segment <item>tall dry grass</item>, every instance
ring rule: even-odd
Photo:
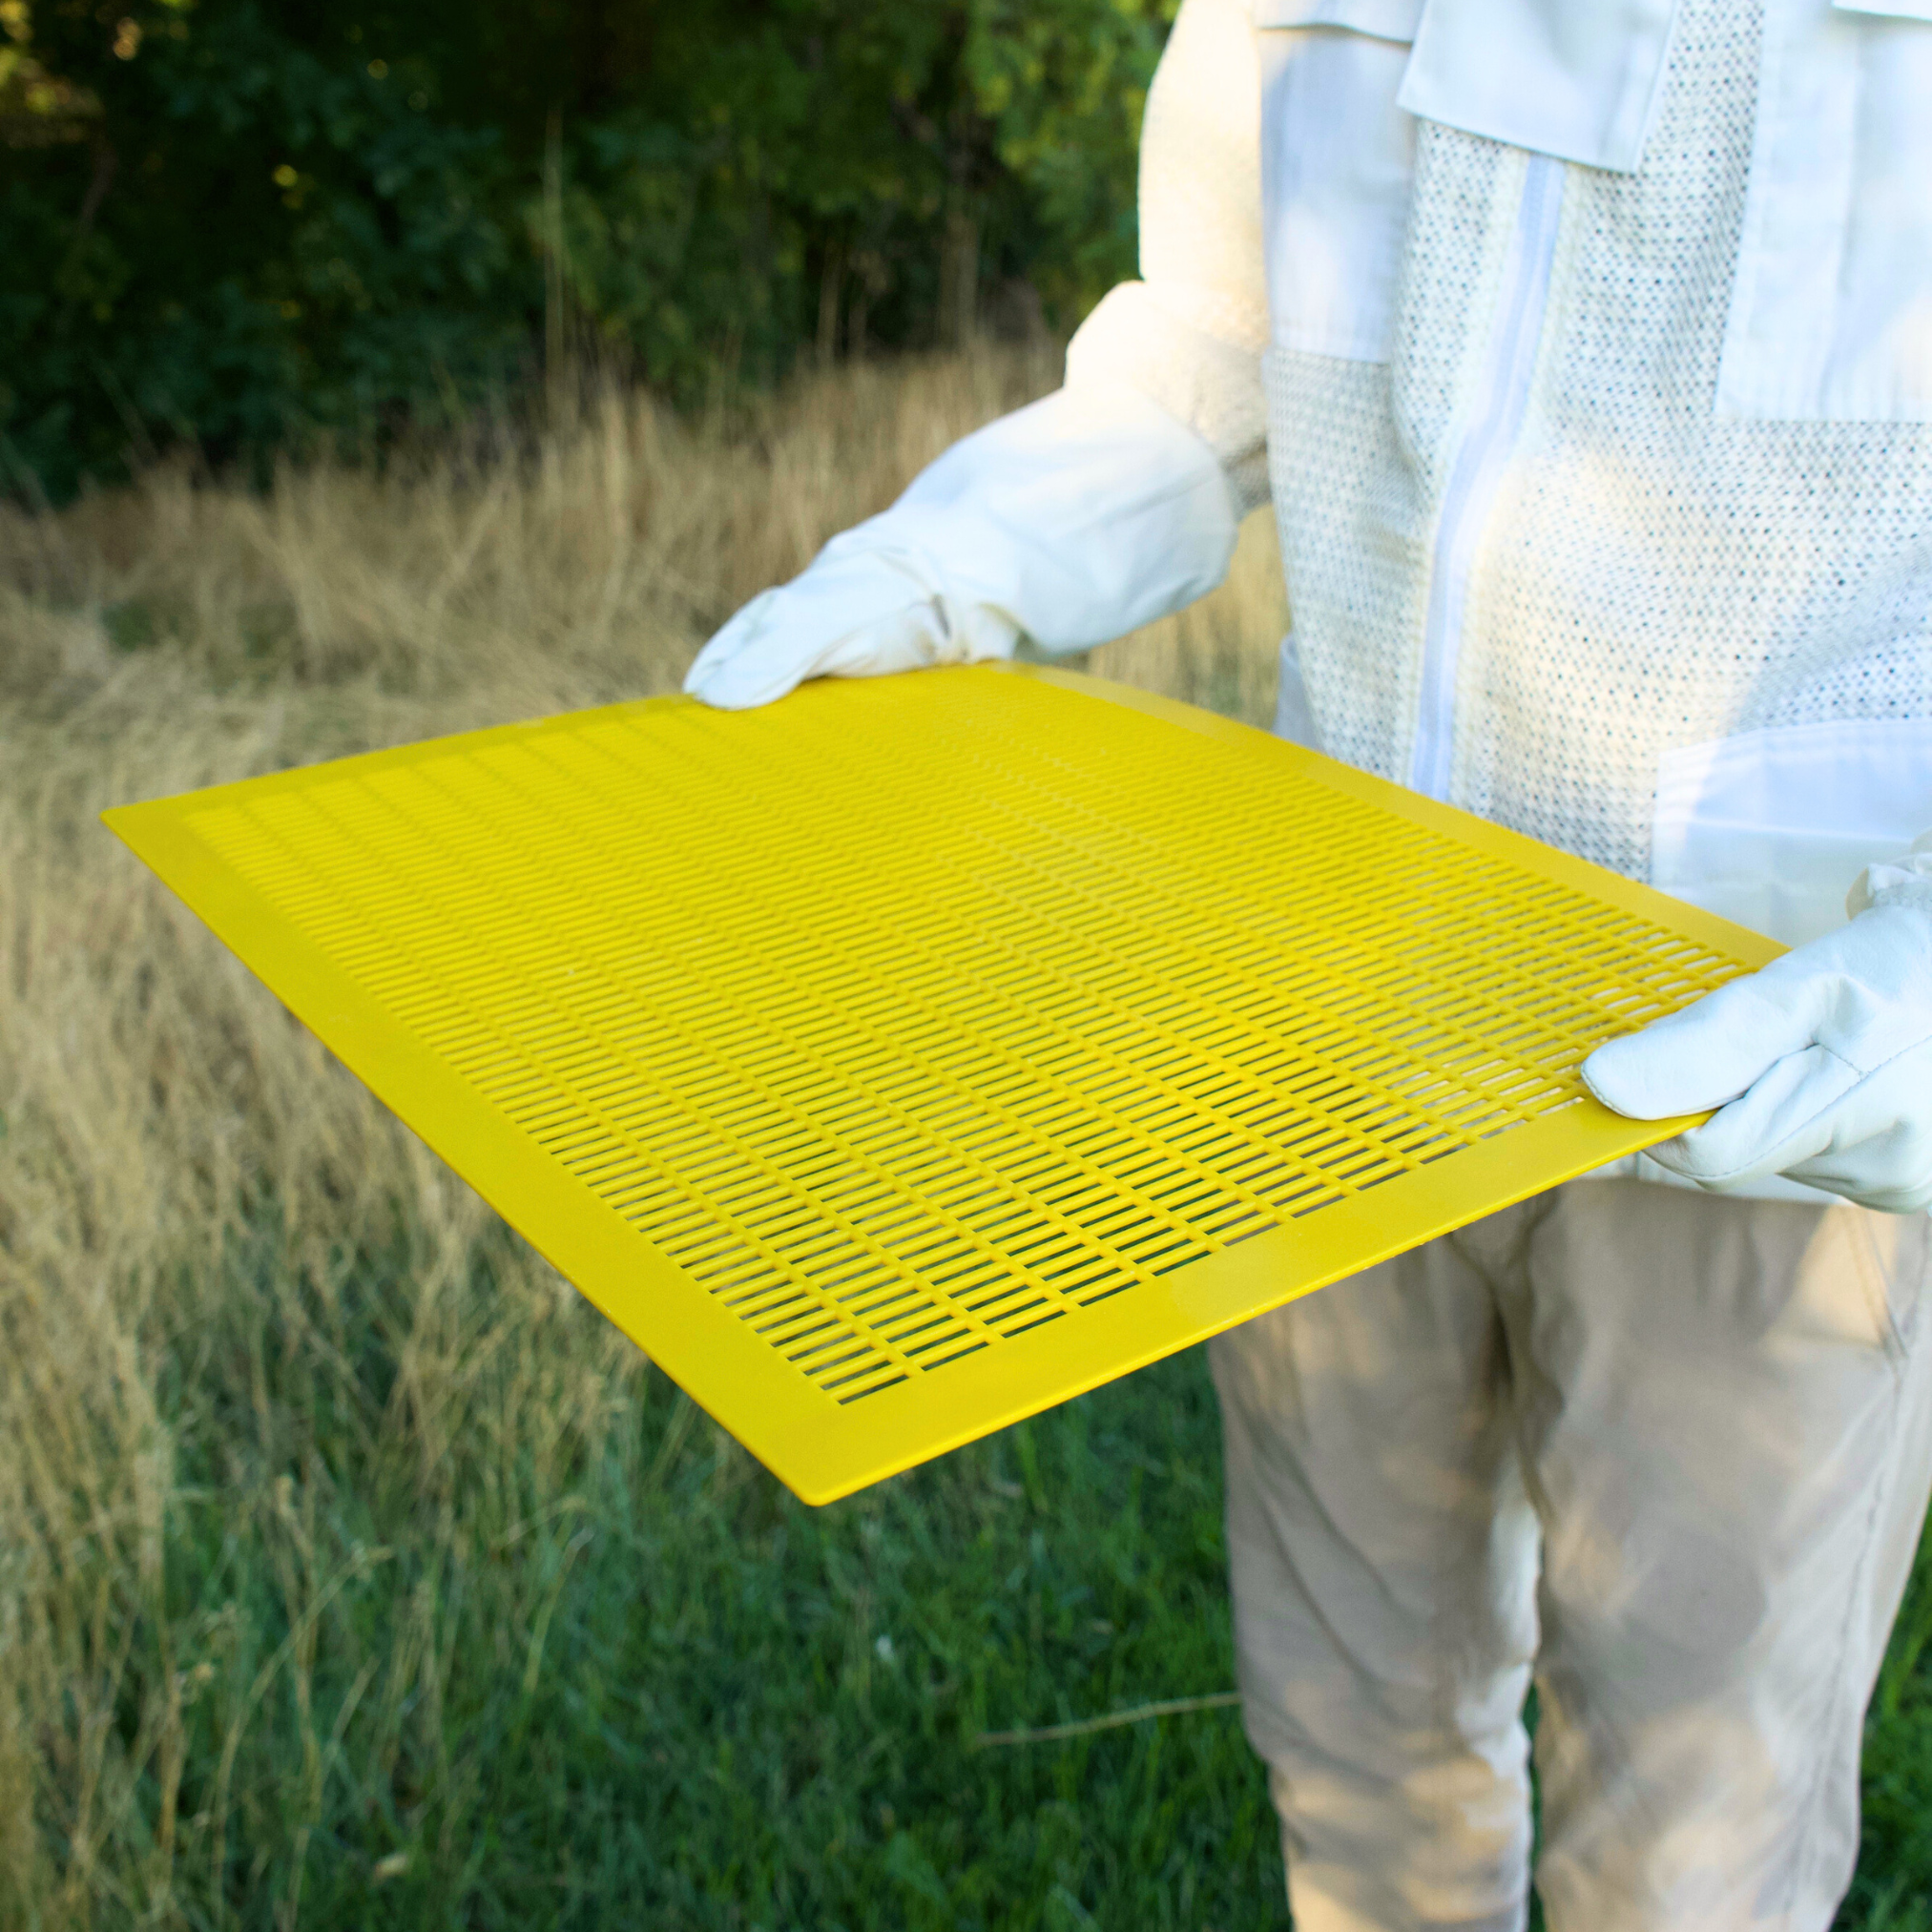
[[[880,507],[946,442],[1055,380],[1045,353],[986,352],[892,369],[862,367],[816,379],[730,428],[677,421],[641,396],[610,394],[553,435],[490,434],[374,472],[335,466],[287,471],[258,495],[165,469],[57,514],[0,518],[0,1925],[268,1922],[248,1901],[272,1866],[275,1923],[300,1918],[307,1847],[347,1805],[402,1807],[467,1775],[442,1708],[457,1645],[487,1641],[528,1698],[580,1534],[559,1499],[590,1470],[629,1496],[658,1479],[664,1461],[625,1419],[643,1397],[639,1361],[323,1053],[95,822],[102,806],[421,736],[673,688],[704,634],[758,588],[795,572],[830,533]],[[1256,519],[1227,588],[1195,611],[1095,654],[1095,670],[1258,717],[1267,711],[1280,612],[1270,536]],[[316,1691],[324,1631],[332,1690]]]

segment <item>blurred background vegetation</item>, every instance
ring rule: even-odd
[[[688,404],[763,387],[805,358],[827,364],[871,347],[931,347],[1067,326],[1133,262],[1133,165],[1141,106],[1175,0],[546,0],[485,10],[448,0],[0,0],[0,226],[8,240],[0,310],[0,452],[9,494],[60,500],[184,444],[214,468],[280,452],[377,447],[400,430],[462,421],[592,365]]]

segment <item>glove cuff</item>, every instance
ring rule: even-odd
[[[1880,904],[1909,904],[1932,912],[1932,831],[1916,840],[1908,855],[1900,862],[1872,864],[1861,873],[1847,895],[1846,911],[1853,918]]]
[[[1217,305],[1204,291],[1191,303],[1186,291],[1155,290],[1140,282],[1117,285],[1094,309],[1068,345],[1066,370],[1070,388],[1114,382],[1135,390],[1193,432],[1211,448],[1228,477],[1239,519],[1267,501],[1266,405],[1258,353],[1266,329],[1221,298]]]

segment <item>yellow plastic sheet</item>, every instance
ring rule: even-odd
[[[724,1426],[809,1502],[841,1496],[1676,1130],[1616,1118],[1582,1094],[1575,1070],[1588,1051],[1774,956],[1774,944],[1610,874],[1239,725],[1068,673],[987,668],[815,683],[769,709],[726,715],[680,698],[645,701],[431,742],[110,811],[107,821],[352,1070]]]

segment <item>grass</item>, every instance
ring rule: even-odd
[[[417,1288],[438,1261],[407,1242],[343,1255],[337,1309],[296,1312],[279,1231],[235,1251],[216,1313],[160,1402],[192,1414],[189,1381],[228,1390],[175,1469],[165,1567],[132,1634],[150,1653],[99,1714],[119,1793],[118,1868],[95,1862],[96,1912],[131,1920],[158,1901],[160,1834],[135,1826],[165,1796],[166,1666],[181,1683],[169,1907],[188,1922],[506,1926],[1257,1926],[1279,1923],[1279,1859],[1257,1776],[1227,1712],[1054,1747],[976,1751],[981,1731],[1130,1702],[1145,1685],[1228,1683],[1210,1395],[1194,1361],[829,1511],[798,1506],[659,1376],[625,1357],[500,1234],[482,1230],[445,1292],[432,1452],[415,1404],[396,1400],[397,1366],[421,1338]]]
[[[1050,361],[1014,352],[821,377],[737,425],[681,425],[617,395],[546,436],[502,431],[371,474],[322,465],[252,498],[174,470],[59,514],[0,520],[0,1927],[449,1926],[1257,1928],[1286,1924],[1274,1824],[1234,1712],[1213,1705],[1051,1740],[983,1745],[982,1735],[1069,1725],[1152,1702],[1213,1697],[1231,1684],[1213,1396],[1190,1355],[822,1512],[797,1506],[384,1113],[93,822],[101,805],[384,742],[670,687],[710,627],[894,490],[946,440],[1051,383]],[[1922,1566],[1871,1719],[1866,1854],[1846,1927],[1931,1932],[1932,1584]],[[1227,588],[1193,613],[1096,654],[1095,668],[1251,717],[1266,714],[1281,613],[1269,533],[1257,519]]]

